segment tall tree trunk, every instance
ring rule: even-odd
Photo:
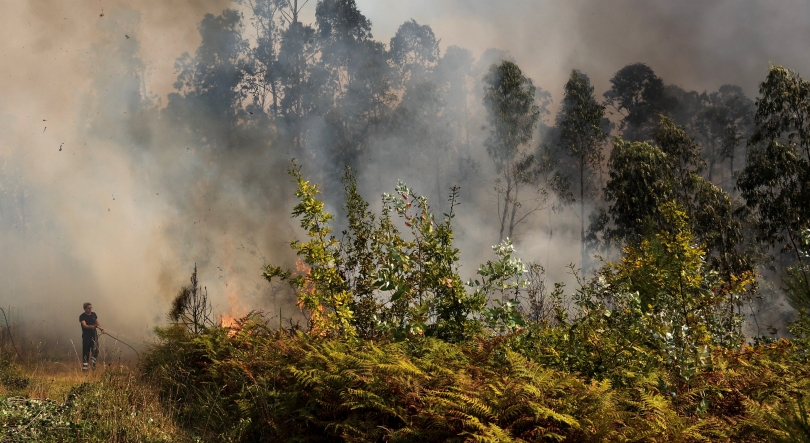
[[[518,182],[519,181],[515,180],[514,187],[514,196],[513,200],[511,213],[509,227],[509,238],[513,238],[513,232],[515,224],[515,218],[516,212],[518,205],[518,194],[519,188]]]
[[[436,171],[435,182],[437,195],[436,204],[437,209],[441,210],[442,206],[441,181],[440,183],[440,153],[438,147],[436,150],[436,161],[435,159],[436,167]]]
[[[504,174],[506,181],[506,188],[504,194],[504,205],[503,210],[501,216],[500,224],[499,243],[503,240],[503,235],[505,227],[506,219],[508,213],[508,209],[511,195],[511,183],[510,168],[508,164],[504,169]]]
[[[278,111],[278,94],[277,87],[275,79],[271,79],[271,88],[273,99],[273,112],[274,118],[277,118],[279,114]]]
[[[734,188],[733,181],[733,176],[734,156],[734,148],[732,148],[730,154],[729,178],[729,183],[731,183],[731,191],[733,192]]]
[[[584,272],[586,264],[585,238],[584,221],[584,176],[585,160],[583,157],[580,161],[580,207],[581,229],[581,268]]]

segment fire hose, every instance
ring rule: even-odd
[[[105,332],[103,332],[103,335],[107,335],[114,340],[128,347],[134,351],[135,352],[138,359],[139,361],[140,357],[138,351],[133,347],[125,342],[112,335]]]
[[[0,308],[0,310],[2,313],[4,317],[8,334],[14,348],[16,354],[19,360],[22,360],[12,336],[10,326],[5,312],[3,308]]]

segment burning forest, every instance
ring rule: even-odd
[[[679,441],[810,442],[810,66],[807,51],[810,23],[802,2],[596,1],[491,3],[483,0],[396,3],[364,0],[213,0],[201,2],[80,1],[70,7],[52,2],[4,4],[0,96],[0,228],[3,321],[0,353],[0,440],[49,442],[472,441],[512,442]]]

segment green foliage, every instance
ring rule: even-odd
[[[604,230],[604,239],[608,242],[619,241],[637,241],[643,236],[647,221],[656,215],[659,207],[672,199],[674,182],[669,178],[671,173],[667,156],[663,151],[646,142],[629,142],[617,137],[608,163],[609,171],[609,178],[604,191],[606,201],[610,204],[607,215],[612,222],[612,226],[598,227]],[[592,242],[597,238],[592,233]]]
[[[452,245],[453,236],[452,229],[453,211],[457,195],[455,189],[450,199],[450,211],[441,223],[436,222],[424,197],[419,196],[411,189],[399,183],[394,194],[383,194],[383,208],[380,226],[382,230],[378,241],[387,243],[377,277],[380,290],[389,292],[393,315],[388,316],[389,324],[399,331],[419,332],[453,341],[463,340],[471,337],[481,329],[475,317],[485,305],[486,299],[479,294],[467,294],[458,272],[459,250]],[[391,214],[396,214],[410,230],[412,240],[405,241],[393,225]]]
[[[706,256],[712,268],[722,274],[724,279],[730,280],[753,270],[754,264],[750,251],[745,248],[741,221],[734,216],[736,207],[728,194],[699,175],[705,167],[699,147],[689,135],[669,118],[662,117],[654,134],[655,145],[645,142],[630,143],[617,138],[609,163],[609,179],[605,188],[605,199],[610,205],[605,214],[590,227],[589,240],[593,242],[638,243],[651,229],[657,232],[678,230],[676,226],[669,225],[661,210],[664,204],[671,201],[677,202],[688,217],[690,231],[706,249]]]
[[[487,110],[488,120],[491,126],[490,134],[486,142],[487,151],[494,160],[499,171],[508,165],[517,155],[519,147],[531,139],[540,115],[540,108],[535,103],[535,87],[530,79],[524,76],[520,68],[515,63],[505,60],[499,65],[492,65],[484,79],[485,88],[484,103]]]
[[[634,63],[619,70],[611,80],[611,88],[604,93],[606,105],[622,118],[618,128],[624,138],[633,141],[639,141],[647,139],[654,128],[657,116],[671,107],[672,103],[666,96],[663,80],[655,74],[651,68],[642,63]]]
[[[527,289],[530,283],[525,277],[528,269],[521,259],[512,257],[514,250],[511,240],[507,238],[500,245],[492,246],[498,261],[489,261],[485,264],[480,266],[477,273],[482,279],[473,279],[468,282],[468,286],[475,288],[475,296],[482,299],[494,301],[495,306],[484,310],[485,323],[491,329],[501,333],[514,330],[524,325],[523,315],[517,309],[520,305],[519,295],[521,291]]]
[[[601,185],[596,178],[601,176],[601,170],[604,159],[603,148],[608,134],[602,129],[608,125],[605,116],[605,107],[598,103],[593,96],[594,89],[586,75],[574,69],[565,87],[565,94],[560,111],[557,117],[557,124],[559,128],[559,148],[564,180],[575,185],[573,189],[578,189],[580,206],[582,267],[586,266],[587,260],[585,249],[585,202],[586,196],[590,198],[599,193]],[[568,183],[560,188],[567,189],[571,187]]]
[[[577,275],[579,287],[569,300],[556,299],[557,326],[532,325],[517,346],[537,360],[556,368],[577,372],[588,378],[608,378],[620,386],[632,385],[641,377],[664,377],[666,384],[689,385],[696,376],[712,368],[711,352],[714,348],[738,348],[742,339],[739,330],[742,318],[734,312],[734,303],[754,280],[751,272],[727,279],[707,265],[705,250],[696,245],[685,213],[673,202],[661,205],[660,213],[667,230],[647,234],[639,243],[626,245],[623,258],[616,264],[608,263],[599,270],[594,281],[584,281]],[[567,310],[562,306],[572,304],[572,309]]]
[[[68,397],[67,401],[61,404],[52,400],[31,399],[23,397],[10,397],[2,400],[0,404],[0,420],[5,428],[3,434],[3,441],[14,442],[23,442],[30,441],[51,442],[62,441],[67,438],[71,439],[84,428],[86,424],[73,422],[65,414],[74,404],[76,393],[71,393]]]
[[[792,307],[797,310],[798,319],[789,326],[789,331],[794,335],[796,344],[802,351],[803,357],[806,361],[810,361],[810,266],[799,264],[797,266],[789,267],[786,274],[783,278],[787,298]],[[802,246],[799,251],[800,255],[807,259],[810,254],[810,229],[805,229],[802,234]]]
[[[183,325],[188,328],[190,332],[196,334],[200,333],[207,328],[215,326],[212,316],[212,307],[208,300],[207,292],[207,288],[201,288],[197,279],[197,270],[196,263],[190,279],[190,284],[183,286],[173,300],[168,316],[173,323]]]
[[[290,171],[298,184],[297,196],[300,200],[292,215],[301,218],[301,226],[307,230],[308,243],[291,242],[303,265],[297,271],[287,271],[273,265],[266,267],[264,275],[268,280],[279,278],[289,281],[296,290],[300,306],[309,316],[309,331],[318,335],[332,335],[373,337],[383,335],[398,339],[424,334],[454,341],[469,339],[481,330],[480,315],[487,301],[487,290],[468,293],[458,274],[459,251],[453,245],[452,220],[458,191],[454,189],[450,197],[450,210],[441,222],[437,222],[425,199],[400,182],[394,194],[382,194],[382,214],[377,218],[367,210],[368,205],[357,192],[355,175],[348,169],[344,177],[348,226],[340,240],[330,235],[332,231],[328,224],[333,217],[324,211],[323,202],[317,199],[317,187],[302,178],[299,167],[293,166]],[[399,220],[407,230],[407,239],[397,226]]]
[[[674,202],[661,206],[661,214],[672,229],[646,238],[637,246],[628,246],[620,263],[614,266],[609,265],[602,271],[606,281],[613,291],[638,293],[645,326],[661,355],[660,356],[679,378],[688,381],[697,371],[708,366],[710,349],[715,346],[735,347],[742,339],[738,332],[742,319],[735,315],[729,300],[743,292],[746,286],[754,282],[753,274],[749,272],[725,281],[705,264],[705,251],[695,245],[686,214]]]
[[[772,66],[766,80],[760,86],[760,98],[756,100],[757,109],[756,116],[757,130],[750,140],[747,167],[740,173],[737,185],[749,209],[756,217],[757,239],[767,245],[796,253],[799,263],[803,260],[798,254],[802,230],[810,224],[810,167],[810,83],[794,72],[779,66]]]
[[[258,316],[243,320],[241,329],[231,334],[220,328],[196,337],[190,334],[167,336],[145,356],[143,367],[149,377],[160,385],[165,398],[172,403],[187,426],[207,441],[399,441],[411,442],[482,441],[518,442],[563,441],[735,441],[766,442],[787,435],[782,425],[772,421],[772,414],[786,414],[795,404],[796,393],[810,388],[810,368],[788,363],[792,351],[788,342],[737,351],[712,350],[713,369],[696,374],[689,385],[673,383],[668,374],[652,372],[627,377],[624,386],[597,380],[587,381],[526,357],[517,344],[526,342],[529,331],[456,345],[428,337],[402,342],[328,339],[269,330]]]
[[[621,261],[606,264],[588,282],[575,271],[579,286],[569,297],[559,283],[549,295],[536,279],[543,274],[516,258],[509,239],[492,248],[495,254],[465,286],[458,274],[459,251],[452,246],[455,191],[443,221],[437,223],[425,199],[400,182],[394,194],[382,194],[382,213],[374,216],[356,189],[355,176],[349,169],[344,177],[347,227],[339,240],[333,237],[316,187],[303,180],[298,168],[291,168],[300,188],[295,213],[301,220],[309,241],[292,243],[304,266],[292,271],[268,265],[264,276],[288,280],[298,291],[300,306],[318,316],[307,331],[272,330],[258,313],[239,320],[235,328],[210,328],[197,335],[178,324],[157,330],[158,342],[143,356],[142,369],[190,431],[207,441],[401,441],[405,442],[486,441],[512,442],[557,441],[773,441],[803,435],[806,415],[800,393],[810,390],[810,368],[800,341],[742,347],[734,301],[753,283],[753,273],[723,274],[712,267],[705,248],[696,240],[687,211],[674,198],[656,208],[656,219],[638,241],[626,244]],[[344,295],[345,315],[335,307],[335,293]]]
[[[786,443],[806,443],[810,442],[810,402],[806,401],[807,396],[800,396],[796,402],[788,401],[786,411],[780,411],[781,413],[770,412],[768,416],[780,432],[778,432],[779,441]]]
[[[530,78],[526,77],[515,63],[503,59],[500,65],[491,65],[484,79],[484,104],[490,129],[489,135],[485,142],[487,152],[493,160],[498,174],[495,190],[498,194],[498,214],[500,222],[499,242],[505,238],[513,236],[515,226],[523,220],[528,213],[518,218],[518,209],[523,205],[518,196],[522,184],[530,184],[536,182],[535,171],[535,157],[521,150],[532,138],[542,111],[535,101],[536,88]],[[529,214],[538,208],[528,210]]]
[[[287,279],[296,290],[299,307],[309,314],[309,330],[315,334],[326,334],[335,333],[352,337],[355,331],[351,324],[353,316],[350,306],[352,296],[340,271],[343,262],[340,255],[339,242],[331,235],[332,230],[329,224],[333,216],[324,210],[324,202],[317,199],[318,189],[316,185],[304,180],[299,167],[294,162],[287,172],[296,180],[298,188],[296,192],[299,202],[293,210],[293,216],[301,218],[300,225],[307,233],[309,241],[305,243],[294,241],[290,243],[303,264],[303,272],[293,277],[291,272],[285,272],[280,267],[269,266],[265,269],[264,277],[269,280],[276,277]]]

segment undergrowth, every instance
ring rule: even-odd
[[[77,371],[66,371],[44,370],[40,367],[32,368],[17,364],[10,360],[1,360],[0,374],[0,442],[110,442],[121,443],[132,442],[161,443],[193,441],[185,432],[174,424],[171,413],[161,403],[154,387],[143,381],[137,372],[124,366],[104,368],[90,374],[83,374]]]
[[[810,391],[810,367],[790,360],[795,351],[788,341],[730,352],[717,351],[712,355],[713,369],[704,372],[689,385],[676,386],[672,376],[659,371],[640,375],[626,386],[616,387],[609,380],[584,379],[578,375],[542,366],[511,348],[520,334],[455,344],[428,337],[405,341],[335,340],[270,330],[258,317],[246,319],[239,330],[213,329],[195,336],[180,328],[161,329],[162,343],[152,349],[144,363],[145,372],[159,385],[166,400],[177,410],[180,421],[208,441],[256,442],[261,441],[319,442],[360,441],[423,442],[479,441],[508,442],[575,441],[737,441],[766,442],[810,437],[805,428],[807,400],[801,400],[801,393]]]

